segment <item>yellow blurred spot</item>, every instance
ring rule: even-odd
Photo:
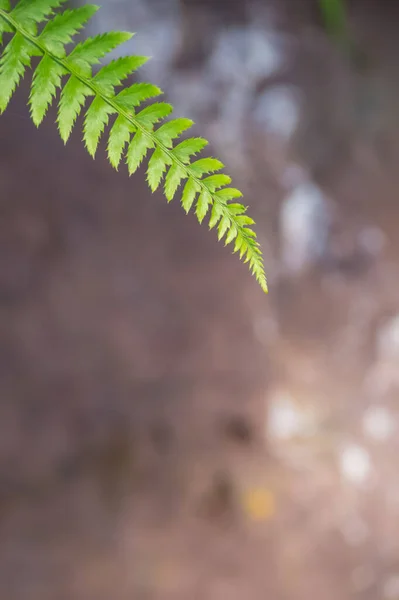
[[[275,498],[272,492],[264,488],[252,488],[246,492],[243,499],[244,509],[246,513],[252,520],[261,521],[267,520],[273,517],[275,513]]]

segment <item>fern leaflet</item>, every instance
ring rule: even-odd
[[[147,168],[147,181],[153,192],[162,184],[167,201],[172,201],[183,182],[182,205],[187,214],[194,206],[197,219],[201,224],[210,211],[209,229],[217,227],[219,240],[225,239],[225,245],[235,242],[233,252],[238,252],[265,292],[268,292],[261,251],[253,229],[254,221],[246,215],[247,207],[232,201],[242,196],[241,191],[229,186],[232,178],[220,172],[225,166],[213,157],[196,157],[209,143],[201,137],[185,139],[175,145],[175,141],[194,124],[191,120],[180,118],[164,122],[174,109],[167,102],[154,102],[163,93],[157,86],[147,83],[135,83],[123,89],[118,89],[128,77],[147,61],[146,57],[128,56],[113,60],[93,73],[93,66],[100,64],[103,58],[121,44],[131,38],[132,34],[123,32],[110,32],[91,37],[73,46],[73,39],[84,27],[97,10],[96,6],[87,5],[77,9],[58,11],[65,0],[20,0],[13,8],[8,0],[0,0],[0,45],[4,45],[0,58],[0,114],[5,111],[26,69],[31,67],[31,57],[41,57],[33,73],[29,102],[31,115],[34,125],[39,126],[59,89],[57,124],[61,138],[66,143],[80,113],[84,110],[83,140],[90,155],[95,156],[100,140],[111,119],[108,136],[107,151],[109,161],[116,170],[124,157],[130,174],[134,174],[151,150]],[[91,105],[84,108],[88,97]],[[148,100],[148,106],[141,107]],[[4,44],[4,34],[8,41]]]

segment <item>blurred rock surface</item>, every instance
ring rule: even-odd
[[[304,0],[229,2],[153,0],[105,0],[91,31],[119,28],[138,31],[127,50],[154,56],[141,75],[163,86],[179,112],[193,118],[232,171],[256,217],[270,281],[271,294],[264,298],[244,267],[203,228],[174,205],[148,193],[143,178],[113,173],[101,153],[94,163],[84,154],[78,130],[66,148],[59,142],[52,113],[38,133],[27,120],[26,86],[0,121],[1,260],[0,277],[0,596],[12,600],[95,599],[206,600],[284,598],[396,598],[399,529],[396,425],[399,384],[397,348],[398,280],[398,120],[397,9],[393,3],[351,2],[352,31],[367,50],[368,62],[362,71],[335,49],[322,30],[312,4]],[[287,273],[286,264],[295,259],[302,267]]]

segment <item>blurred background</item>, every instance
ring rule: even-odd
[[[0,123],[0,597],[9,600],[289,600],[399,599],[399,470],[398,466],[399,318],[399,104],[399,5],[389,0],[103,0],[88,33],[119,29],[138,32],[120,51],[153,56],[139,77],[160,85],[178,113],[196,120],[196,133],[210,138],[212,153],[223,159],[256,219],[271,290],[266,297],[238,259],[192,216],[186,217],[177,202],[168,206],[161,194],[149,194],[143,172],[131,177],[108,166],[103,148],[93,162],[83,149],[80,122],[66,148],[58,137],[53,109],[37,133],[26,108],[30,82],[26,78]]]

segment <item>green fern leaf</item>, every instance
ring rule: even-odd
[[[238,232],[236,226],[233,224],[232,223],[229,231],[226,237],[225,241],[225,245],[227,245],[231,243],[237,235]]]
[[[53,14],[54,10],[61,6],[61,4],[65,2],[65,0],[21,0],[16,6],[11,13],[11,17],[30,33],[35,34],[37,29],[36,25],[44,20],[49,16]]]
[[[138,169],[138,168],[144,159],[149,149],[153,148],[154,144],[151,138],[142,131],[137,131],[130,143],[127,154],[127,164],[130,176]]]
[[[156,86],[146,83],[137,83],[122,91],[116,96],[116,101],[120,107],[130,110],[139,105],[148,99],[156,97],[162,94],[162,91]]]
[[[250,217],[246,215],[238,215],[237,218],[237,222],[243,227],[245,227],[250,226],[255,224],[255,221]]]
[[[97,11],[99,7],[92,5],[86,5],[73,10],[68,10],[55,16],[54,19],[48,22],[39,37],[40,42],[44,44],[45,48],[56,56],[61,57],[65,57],[65,50],[64,46],[72,42],[72,38],[83,28],[86,23]]]
[[[221,218],[223,214],[223,210],[221,205],[215,203],[212,208],[211,215],[209,222],[209,229],[213,229],[217,224]]]
[[[221,173],[223,174],[218,174],[212,175],[207,177],[202,180],[204,184],[209,190],[213,192],[224,185],[228,185],[232,180],[228,175]]]
[[[30,102],[31,114],[34,125],[39,126],[43,119],[56,93],[57,88],[61,86],[61,78],[66,73],[65,69],[61,65],[54,61],[46,54],[41,60],[33,76],[32,85],[29,102]]]
[[[14,30],[13,29],[7,21],[0,15],[0,45],[2,44],[3,38],[3,34],[7,32],[11,32]],[[9,0],[0,0],[0,10],[7,11],[11,10],[10,9],[10,4]]]
[[[108,104],[105,100],[97,96],[92,102],[86,114],[84,126],[84,141],[89,154],[94,158],[98,145],[100,137],[104,130],[105,126],[108,122],[109,117],[114,111],[113,107]]]
[[[165,185],[164,189],[165,195],[169,203],[173,199],[182,180],[187,178],[187,174],[183,168],[179,164],[174,163],[170,168],[166,176],[165,181]]]
[[[196,176],[200,177],[204,174],[219,170],[224,167],[223,163],[217,159],[213,158],[203,158],[196,161],[190,165],[190,169]]]
[[[208,211],[209,207],[212,203],[212,198],[210,194],[207,190],[203,190],[199,196],[196,207],[196,215],[198,219],[199,223],[201,223],[205,217]]]
[[[217,191],[215,194],[216,197],[225,202],[235,198],[242,197],[242,192],[235,188],[224,188],[224,189]]]
[[[68,56],[68,63],[76,69],[78,69],[80,74],[87,77],[91,75],[91,69],[92,65],[98,64],[103,57],[117,47],[132,38],[133,34],[126,32],[110,32],[108,33],[100,34],[92,38],[88,38],[84,41],[78,44]]]
[[[193,160],[209,142],[199,137],[186,139],[175,145],[175,140],[193,125],[192,120],[179,118],[156,125],[170,115],[173,109],[169,103],[153,101],[163,93],[157,86],[147,83],[136,83],[116,93],[115,89],[128,77],[146,62],[147,58],[138,56],[120,58],[103,65],[93,77],[92,68],[111,51],[132,37],[131,33],[111,32],[89,38],[73,47],[73,38],[96,12],[97,7],[89,5],[77,9],[56,12],[65,0],[22,0],[11,10],[9,0],[0,0],[0,46],[4,32],[12,34],[0,57],[0,113],[4,111],[33,56],[41,57],[33,73],[29,102],[31,116],[35,126],[41,123],[59,87],[61,91],[58,107],[57,122],[61,138],[66,142],[80,113],[84,110],[83,139],[89,154],[94,157],[103,133],[111,115],[117,115],[108,135],[107,151],[109,162],[117,169],[124,155],[130,176],[138,169],[149,151],[153,150],[146,169],[149,187],[154,191],[159,187],[165,174],[163,190],[169,203],[174,197],[180,185],[185,180],[181,200],[184,211],[189,212],[194,205],[197,219],[201,224],[210,210],[209,229],[217,227],[218,239],[225,238],[225,245],[234,242],[233,252],[237,252],[266,292],[267,288],[260,246],[253,229],[254,221],[246,213],[247,207],[233,200],[242,196],[240,191],[230,186],[231,178],[223,173],[216,173],[225,166],[218,159],[207,157]],[[66,47],[71,44],[73,49],[66,56]],[[93,98],[90,105],[85,107],[87,97]],[[145,109],[139,106],[149,101]]]
[[[118,86],[131,74],[147,62],[148,58],[143,56],[126,56],[113,60],[108,64],[101,68],[95,76],[93,80],[97,87],[106,95],[111,96],[114,94],[114,88]],[[162,91],[157,88],[159,95]]]
[[[247,210],[245,206],[241,204],[237,203],[229,203],[228,205],[228,209],[230,213],[236,216],[242,215]]]
[[[149,161],[147,173],[147,179],[150,189],[154,192],[158,187],[160,183],[167,166],[171,162],[169,157],[162,149],[158,147],[153,153]]]
[[[30,59],[34,52],[34,47],[20,33],[16,33],[8,45],[0,61],[0,113],[4,112],[21,78],[23,77],[26,67],[30,65]]]
[[[123,116],[119,115],[115,121],[110,133],[107,149],[109,161],[114,168],[118,169],[125,147],[128,142],[133,131],[133,127],[129,121]]]
[[[208,141],[202,138],[199,137],[195,138],[191,138],[183,141],[174,148],[173,151],[174,156],[182,163],[187,164],[192,156],[200,152],[204,148],[208,145]]]
[[[252,237],[255,239],[256,239],[256,233],[251,229],[247,228],[246,230],[245,228],[245,232],[247,236]]]
[[[147,129],[152,130],[154,124],[158,122],[167,116],[172,112],[173,108],[170,104],[162,102],[163,103],[156,103],[152,104],[136,114],[136,118],[137,122]]]
[[[200,186],[198,182],[194,179],[190,178],[185,185],[182,197],[182,205],[187,214],[189,212],[194,202],[195,198],[197,194],[200,190]]]
[[[230,219],[226,216],[224,216],[221,220],[218,227],[218,240],[220,241],[223,237],[230,226]]]
[[[161,126],[156,130],[155,135],[156,139],[166,147],[170,149],[173,145],[173,140],[180,136],[183,132],[190,128],[194,124],[191,120],[183,118],[172,120],[166,123]]]
[[[241,245],[239,252],[240,259],[242,260],[245,255],[246,255],[248,251],[248,247],[245,241]]]
[[[78,116],[82,109],[87,97],[93,94],[92,90],[84,83],[72,75],[66,84],[62,92],[59,105],[58,124],[59,130],[62,140],[66,143],[71,133],[74,124]]]
[[[233,251],[235,253],[239,251],[244,243],[244,239],[238,232],[235,241],[235,243]]]

